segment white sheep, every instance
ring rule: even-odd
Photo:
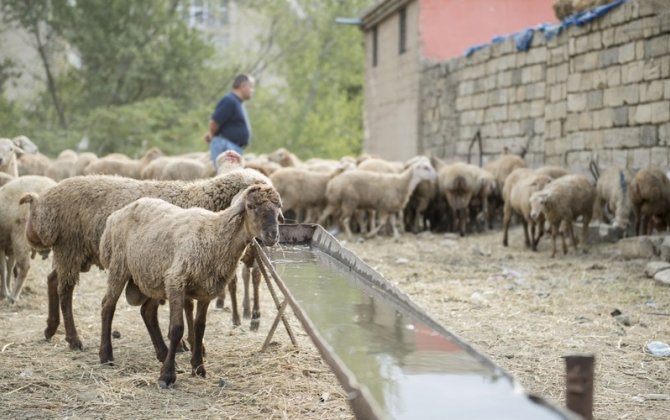
[[[102,302],[102,329],[99,356],[102,364],[114,361],[111,339],[111,327],[116,304],[126,285],[131,279],[143,294],[155,300],[168,300],[170,313],[170,346],[166,348],[155,316],[143,317],[155,348],[157,357],[163,364],[158,383],[161,388],[166,388],[176,381],[175,353],[183,335],[183,301],[188,298],[198,300],[195,322],[196,336],[191,358],[192,374],[205,377],[202,354],[202,339],[204,334],[207,310],[211,300],[218,297],[234,276],[239,259],[254,238],[259,238],[263,244],[271,246],[277,243],[279,236],[278,223],[281,219],[281,200],[276,190],[271,185],[256,185],[245,189],[229,208],[217,213],[198,208],[184,209],[155,198],[142,198],[112,213],[107,220],[100,242],[100,261],[109,271],[107,292]]]
[[[13,180],[0,188],[0,276],[2,280],[4,297],[16,302],[19,298],[30,267],[30,259],[31,249],[25,236],[25,228],[28,215],[28,206],[19,204],[19,198],[24,194],[29,192],[40,193],[57,184],[51,178],[27,175]],[[10,278],[13,276],[16,267],[16,280],[13,286],[13,290],[10,290]]]
[[[588,234],[588,226],[592,217],[593,205],[595,198],[595,189],[584,175],[576,174],[563,176],[554,180],[545,186],[543,190],[533,193],[530,198],[532,219],[538,221],[541,213],[551,226],[552,240],[552,258],[556,253],[556,237],[563,222],[563,228],[561,232],[564,255],[567,249],[564,230],[568,233],[576,249],[577,243],[573,230],[573,222],[582,215],[582,249],[586,249]]]
[[[349,224],[352,216],[356,210],[376,210],[380,215],[382,222],[366,236],[373,237],[384,224],[390,219],[394,237],[399,239],[399,234],[395,225],[395,214],[404,208],[412,192],[421,181],[427,179],[435,179],[437,175],[430,162],[424,159],[416,162],[400,174],[388,174],[365,171],[356,169],[344,172],[330,180],[327,186],[326,195],[328,203],[326,208],[320,217],[318,223],[322,225],[331,214],[337,213],[349,239],[353,238]]]
[[[107,218],[112,212],[141,197],[151,197],[160,198],[182,207],[200,207],[213,211],[223,210],[229,206],[234,195],[253,184],[259,183],[272,184],[269,179],[256,171],[244,169],[240,169],[209,179],[189,182],[177,181],[141,181],[127,178],[107,176],[95,176],[73,177],[61,182],[41,195],[27,194],[21,198],[21,202],[30,202],[30,213],[26,229],[26,235],[31,246],[39,250],[49,249],[53,251],[53,270],[48,279],[49,315],[44,333],[47,339],[54,335],[59,324],[59,299],[66,328],[66,340],[72,349],[81,349],[82,345],[77,333],[72,312],[72,292],[79,279],[79,272],[89,270],[92,265],[100,265],[98,251],[100,238]]]

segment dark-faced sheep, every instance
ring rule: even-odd
[[[563,231],[561,231],[563,250],[564,254],[567,253],[567,247],[564,230],[570,236],[573,246],[577,248],[577,242],[573,230],[573,222],[582,215],[582,249],[586,249],[588,234],[588,226],[592,216],[593,205],[595,198],[595,189],[584,175],[572,174],[554,180],[545,186],[543,190],[533,193],[530,198],[531,208],[530,216],[534,220],[539,220],[541,213],[551,226],[552,240],[552,258],[556,253],[556,238],[563,222]]]
[[[640,170],[633,178],[630,184],[630,197],[636,221],[635,227],[636,235],[647,235],[651,233],[654,218],[667,225],[670,220],[670,182],[664,172],[658,168],[654,167],[648,167]]]
[[[197,310],[194,327],[196,331],[191,360],[192,374],[204,377],[206,372],[203,363],[202,341],[205,329],[207,309],[211,300],[219,296],[234,275],[240,258],[254,237],[269,246],[275,245],[279,238],[278,223],[281,218],[281,202],[278,192],[270,185],[255,185],[246,189],[229,208],[217,213],[198,208],[183,209],[156,198],[142,198],[109,215],[100,243],[100,262],[109,272],[107,293],[102,301],[102,329],[99,355],[101,363],[108,363],[114,360],[111,339],[111,327],[116,304],[127,283],[132,280],[143,294],[155,300],[165,300],[169,302],[170,318],[169,347],[165,347],[154,306],[151,312],[142,311],[142,316],[154,346],[157,357],[163,364],[158,382],[161,388],[166,388],[176,381],[175,354],[184,332],[183,302],[188,298],[197,300]]]
[[[98,250],[100,238],[107,218],[112,212],[142,197],[160,198],[184,208],[199,207],[212,211],[221,211],[229,206],[235,194],[256,183],[272,184],[268,178],[253,170],[240,169],[214,178],[192,182],[172,181],[141,181],[122,177],[102,176],[75,177],[63,181],[40,196],[30,193],[21,198],[21,202],[30,202],[30,214],[26,229],[26,235],[30,244],[37,249],[53,249],[53,270],[48,277],[49,314],[44,334],[47,339],[54,335],[59,324],[59,300],[65,324],[66,340],[72,349],[81,349],[82,345],[76,330],[72,309],[72,292],[79,279],[79,272],[88,271],[92,265],[100,265]],[[189,341],[193,338],[189,332]]]

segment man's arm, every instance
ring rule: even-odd
[[[219,128],[219,124],[215,121],[214,120],[210,120],[209,124],[209,128],[207,132],[205,133],[204,138],[207,143],[210,143],[212,138],[214,137]]]
[[[205,133],[204,138],[208,144],[216,134],[221,126],[223,126],[232,116],[234,112],[234,107],[232,103],[225,98],[217,107],[211,117],[209,124],[209,130]]]

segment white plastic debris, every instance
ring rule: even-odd
[[[670,357],[670,346],[666,343],[658,341],[654,341],[647,343],[644,350],[653,356],[660,357]]]

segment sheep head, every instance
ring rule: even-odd
[[[12,141],[17,147],[21,149],[27,154],[35,154],[38,152],[38,148],[29,138],[24,135],[20,135],[12,139]]]
[[[22,149],[14,144],[12,140],[3,137],[0,141],[0,165],[4,165],[12,159],[12,155],[19,157],[25,153]]]
[[[541,215],[545,209],[549,198],[549,194],[545,191],[537,191],[531,195],[530,200],[531,209],[530,214],[531,220],[538,221]]]
[[[280,196],[276,189],[270,185],[266,184],[253,184],[241,193],[235,200],[231,206],[234,210],[236,214],[244,215],[245,219],[245,229],[251,236],[257,238],[262,245],[271,246],[276,244],[279,238],[278,224],[285,222],[281,210],[282,205]]]

